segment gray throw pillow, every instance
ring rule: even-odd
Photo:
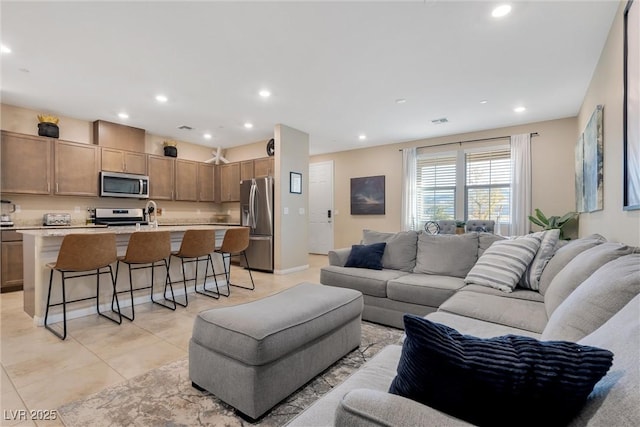
[[[604,264],[588,278],[574,291],[568,296],[552,314],[541,336],[541,340],[565,340],[577,342],[594,331],[610,319],[640,292],[640,254],[629,254]]]
[[[479,238],[478,257],[481,257],[486,249],[488,249],[494,242],[505,239],[505,237],[495,234],[487,232],[479,232],[478,234]]]
[[[416,264],[416,259],[418,232],[414,231],[406,231],[394,233],[380,232],[365,229],[363,232],[363,238],[362,243],[366,245],[385,242],[386,246],[382,259],[382,264],[383,268],[403,271],[408,272],[412,272]]]
[[[516,286],[526,269],[533,259],[537,252],[541,242],[541,237],[533,235],[519,237],[495,242],[486,250],[466,276],[465,283],[486,286],[506,292],[512,292]]]
[[[465,277],[476,261],[478,248],[478,232],[472,232],[458,235],[439,234],[433,235],[425,233],[420,233],[418,239],[418,248],[417,252],[416,265],[413,271],[416,273],[420,273],[451,276],[456,277]]]
[[[534,258],[525,271],[520,281],[519,285],[525,289],[538,290],[541,275],[546,265],[552,257],[559,239],[560,231],[559,229],[555,229],[538,232],[533,234],[541,237],[541,244]]]
[[[610,242],[598,245],[584,251],[573,258],[554,278],[550,284],[544,296],[545,307],[549,319],[563,301],[590,276],[603,265],[615,259],[633,252],[633,248],[623,244]]]
[[[539,283],[539,292],[544,296],[546,291],[554,277],[576,256],[580,253],[595,246],[606,242],[605,238],[598,234],[594,234],[589,236],[575,240],[570,241],[560,247],[560,244],[565,241],[560,241],[554,254],[545,267],[541,275]]]

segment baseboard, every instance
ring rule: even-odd
[[[289,274],[309,269],[309,265],[308,264],[300,266],[282,270],[274,270],[274,274],[283,275]]]

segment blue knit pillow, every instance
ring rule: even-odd
[[[368,245],[352,245],[352,249],[346,262],[345,267],[365,268],[379,270],[383,270],[382,259],[386,245],[386,242],[381,242]]]
[[[610,351],[563,341],[540,341],[527,337],[511,335],[485,339],[464,335],[449,327],[406,313],[404,320],[406,337],[395,377],[388,392],[415,400],[436,409],[480,426],[550,426],[565,425],[577,414],[595,385],[608,371],[612,363],[613,355]]]

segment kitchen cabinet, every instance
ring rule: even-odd
[[[229,163],[220,166],[220,202],[236,202],[240,200],[240,163]]]
[[[215,202],[215,165],[204,163],[198,163],[198,200],[202,202]]]
[[[246,161],[242,161],[240,164],[240,180],[245,180],[254,178],[254,162],[253,160],[250,160]]]
[[[154,155],[148,155],[148,169],[150,197],[152,199],[163,200],[173,200],[174,188],[174,178],[175,162],[174,158]]]
[[[186,201],[198,201],[198,162],[186,160],[176,160],[175,163],[176,170],[175,183],[175,200]]]
[[[268,157],[264,158],[256,159],[253,161],[254,165],[254,177],[259,178],[257,177],[274,176],[275,163],[273,157]]]
[[[141,153],[145,153],[145,130],[124,125],[109,122],[102,120],[97,120],[93,122],[93,140],[94,144],[104,147],[124,150]]]
[[[22,235],[14,231],[0,231],[1,249],[0,261],[1,265],[0,282],[0,293],[23,290],[23,248]]]
[[[98,175],[100,168],[99,147],[91,144],[86,144],[57,140],[54,145],[54,178],[55,183],[54,194],[59,195],[90,196],[99,196],[98,179]]]
[[[101,170],[107,171],[146,175],[147,173],[147,155],[143,153],[132,152],[104,147],[101,150]]]
[[[52,139],[48,138],[19,134],[11,132],[1,131],[1,142],[0,189],[2,193],[37,194],[50,194],[51,190],[52,162]]]

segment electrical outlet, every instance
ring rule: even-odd
[[[16,213],[20,213],[21,211],[21,206],[16,204],[15,207],[15,211]]]
[[[74,213],[81,213],[82,211],[81,207],[79,206],[75,206],[74,209]]]
[[[304,215],[305,213],[305,208],[301,207],[300,209],[299,207],[299,215]]]
[[[157,208],[156,211],[157,216],[162,216],[163,212],[163,208]]]

